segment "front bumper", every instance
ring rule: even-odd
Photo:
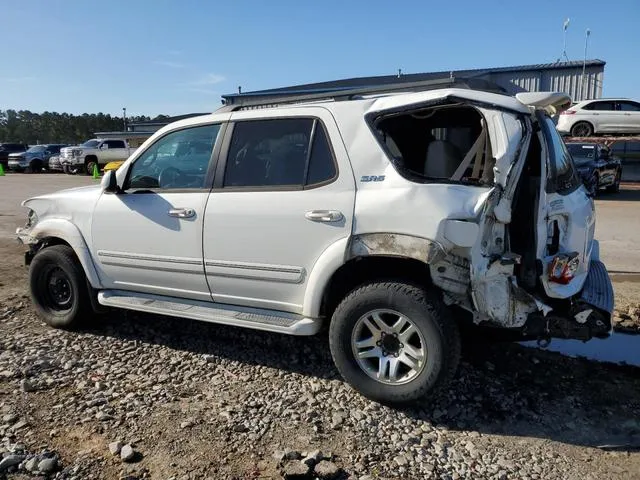
[[[8,163],[7,167],[11,170],[22,170],[28,167],[28,161],[26,160],[9,160]]]

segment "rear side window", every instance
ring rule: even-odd
[[[593,102],[588,104],[583,107],[584,110],[611,111],[615,111],[615,106],[614,102],[608,101],[599,101],[597,102]]]
[[[105,142],[108,146],[109,149],[121,148],[125,148],[125,144],[124,141],[120,140],[109,140]]]
[[[336,176],[337,170],[325,130],[320,121],[309,118],[289,118],[239,122],[235,124],[224,175],[224,187],[286,187],[301,188],[318,185],[332,180]]]

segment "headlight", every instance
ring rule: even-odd
[[[38,217],[36,212],[34,210],[30,209],[28,215],[27,221],[26,223],[26,227],[29,228],[33,227],[38,221]]]
[[[82,150],[78,149],[74,149],[73,151],[72,149],[72,156],[81,156],[82,154]]]

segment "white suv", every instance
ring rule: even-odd
[[[606,269],[598,258],[593,201],[579,180],[569,155],[549,116],[570,102],[564,94],[519,94],[518,98],[469,89],[443,88],[427,91],[365,95],[341,93],[345,100],[303,101],[260,109],[257,105],[225,106],[213,114],[172,123],[154,134],[116,171],[106,172],[101,185],[63,191],[26,200],[29,221],[16,234],[29,248],[31,296],[37,312],[51,327],[68,328],[95,317],[89,311],[107,306],[297,335],[313,335],[327,323],[331,353],[342,376],[364,395],[383,402],[409,402],[445,385],[455,372],[460,354],[460,323],[484,325],[515,333],[515,338],[602,338],[610,334],[613,292]]]
[[[627,99],[600,99],[579,102],[561,113],[558,120],[557,128],[559,132],[569,134],[575,137],[586,137],[596,134],[607,134],[640,133],[640,103]]]

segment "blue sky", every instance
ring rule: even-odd
[[[220,94],[235,92],[240,84],[245,91],[358,76],[394,74],[400,67],[404,73],[553,62],[562,54],[562,22],[570,17],[566,48],[570,59],[583,59],[585,28],[592,29],[587,57],[605,59],[604,95],[640,98],[640,0],[597,1],[593,0],[482,1],[470,0],[440,1],[325,0],[321,1],[281,0],[2,0],[0,30],[0,109],[28,109],[34,111],[101,112],[121,115],[123,105],[129,114],[174,114],[213,110],[220,105]]]

